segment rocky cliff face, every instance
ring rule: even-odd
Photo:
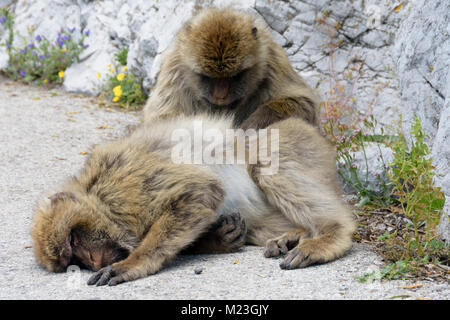
[[[432,147],[432,155],[437,174],[436,183],[440,185],[447,198],[445,211],[450,214],[450,2],[445,0],[428,1],[424,0],[412,1],[408,16],[401,22],[392,50],[399,80],[399,91],[401,95],[402,105],[401,110],[403,131],[408,134],[410,122],[415,113],[419,116],[425,131],[430,137],[428,141]],[[450,239],[450,225],[448,219],[443,218],[440,229],[446,239]]]
[[[446,0],[413,0],[407,1],[365,0],[304,0],[282,1],[245,0],[241,1],[223,0],[150,1],[140,0],[107,0],[101,1],[71,0],[29,0],[14,2],[12,6],[16,19],[16,31],[26,35],[28,27],[35,27],[34,34],[55,38],[60,28],[75,28],[78,33],[90,31],[90,37],[84,42],[90,45],[83,53],[81,62],[67,69],[64,84],[65,89],[79,92],[96,93],[104,77],[96,78],[97,72],[105,75],[116,51],[125,46],[129,48],[128,69],[144,79],[144,87],[149,91],[154,84],[161,64],[161,55],[168,46],[181,25],[202,8],[212,6],[222,7],[231,6],[258,14],[264,19],[276,39],[285,49],[295,69],[325,98],[330,91],[330,75],[343,83],[346,94],[351,95],[355,108],[365,111],[370,106],[379,123],[387,129],[398,127],[400,113],[403,119],[402,128],[408,136],[408,125],[415,112],[421,118],[424,128],[429,135],[438,176],[436,180],[450,199],[450,178],[449,168],[450,150],[450,87],[448,79],[450,59],[450,2]],[[0,68],[7,63],[4,48],[0,48]],[[333,40],[333,65],[330,69],[330,35]],[[443,233],[450,239],[450,227],[441,224]],[[0,5],[6,5],[9,0],[0,0]],[[327,26],[319,21],[326,16]],[[446,208],[450,214],[450,200]]]

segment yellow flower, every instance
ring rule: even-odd
[[[114,68],[112,68],[108,71],[110,71],[110,73],[114,73],[116,69]]]
[[[62,52],[66,52],[68,50],[66,48],[62,48],[61,51]]]
[[[127,71],[127,67],[125,65],[122,69],[123,71]]]
[[[120,97],[122,94],[122,90],[120,85],[117,86],[113,88],[113,92],[115,97]]]
[[[122,73],[121,73],[117,75],[117,79],[118,81],[122,81],[124,79],[125,75]]]
[[[47,79],[44,79],[43,82],[45,85],[47,83]]]
[[[100,78],[101,74],[102,73],[97,73],[96,77],[99,78]]]
[[[112,100],[113,102],[117,102],[119,99],[118,95],[117,97],[116,95]]]
[[[60,71],[58,74],[59,78],[63,78],[65,74],[64,71]]]
[[[110,68],[111,66],[111,64],[108,64],[107,67]]]

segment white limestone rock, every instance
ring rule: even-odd
[[[425,133],[431,136],[426,140],[432,147],[432,154],[437,173],[436,182],[440,185],[447,198],[446,213],[450,214],[450,123],[450,40],[450,2],[445,0],[428,1],[424,0],[412,1],[410,14],[402,23],[397,35],[393,51],[397,58],[397,72],[400,82],[400,91],[403,104],[402,112],[403,130],[407,139],[411,139],[409,133],[411,120],[417,115],[421,121]],[[444,237],[450,242],[450,225],[443,214],[442,222],[439,227]]]

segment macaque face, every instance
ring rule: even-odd
[[[265,63],[260,63],[260,51],[261,45],[258,39],[258,30],[252,18],[242,18],[233,12],[211,11],[205,15],[200,15],[185,27],[180,37],[180,52],[183,52],[182,59],[184,64],[182,72],[186,70],[190,73],[186,80],[187,84],[192,86],[193,92],[198,98],[216,107],[223,108],[232,108],[240,99],[249,98],[259,84]]]
[[[78,229],[73,229],[66,242],[66,248],[65,252],[71,252],[70,258],[67,254],[65,260],[61,262],[67,266],[70,265],[76,265],[83,269],[97,271],[102,268],[124,259],[130,254],[127,249],[122,248],[113,241],[102,236],[89,234],[86,230]]]
[[[246,69],[238,72],[233,77],[213,77],[209,76],[204,73],[197,73],[199,90],[202,99],[215,106],[220,107],[230,107],[237,103],[250,94],[249,90],[250,70]]]

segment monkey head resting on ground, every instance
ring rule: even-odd
[[[35,216],[31,233],[36,257],[40,264],[51,271],[64,271],[70,263],[96,271],[87,284],[113,285],[154,274],[184,249],[196,244],[197,240],[224,216],[236,221],[240,219],[234,211],[238,211],[246,223],[247,229],[245,236],[246,243],[264,247],[265,257],[285,256],[279,267],[286,269],[292,269],[339,258],[350,247],[354,224],[351,211],[342,203],[332,148],[316,129],[301,119],[290,118],[277,123],[279,147],[275,153],[278,158],[278,170],[273,174],[262,174],[267,165],[260,162],[237,164],[185,164],[173,161],[174,146],[184,145],[191,151],[191,138],[175,142],[171,137],[175,129],[183,129],[195,138],[195,122],[201,119],[203,131],[211,129],[223,132],[233,126],[230,118],[214,119],[208,116],[181,117],[155,122],[153,126],[142,126],[126,138],[95,147],[81,172],[63,185],[59,192],[40,205]],[[256,139],[247,139],[247,150],[254,150],[254,144],[262,140],[260,136]],[[266,147],[258,145],[260,149],[272,147],[272,140]],[[193,155],[199,154],[193,147]]]
[[[200,112],[215,114],[229,114],[233,116],[233,126],[243,128],[264,128],[277,121],[291,117],[299,117],[312,124],[316,124],[316,98],[312,90],[307,84],[293,69],[282,47],[275,42],[264,22],[251,14],[229,9],[205,9],[185,24],[164,56],[161,69],[151,95],[144,109],[144,122],[152,124],[156,118],[175,116],[181,114],[190,115]]]

